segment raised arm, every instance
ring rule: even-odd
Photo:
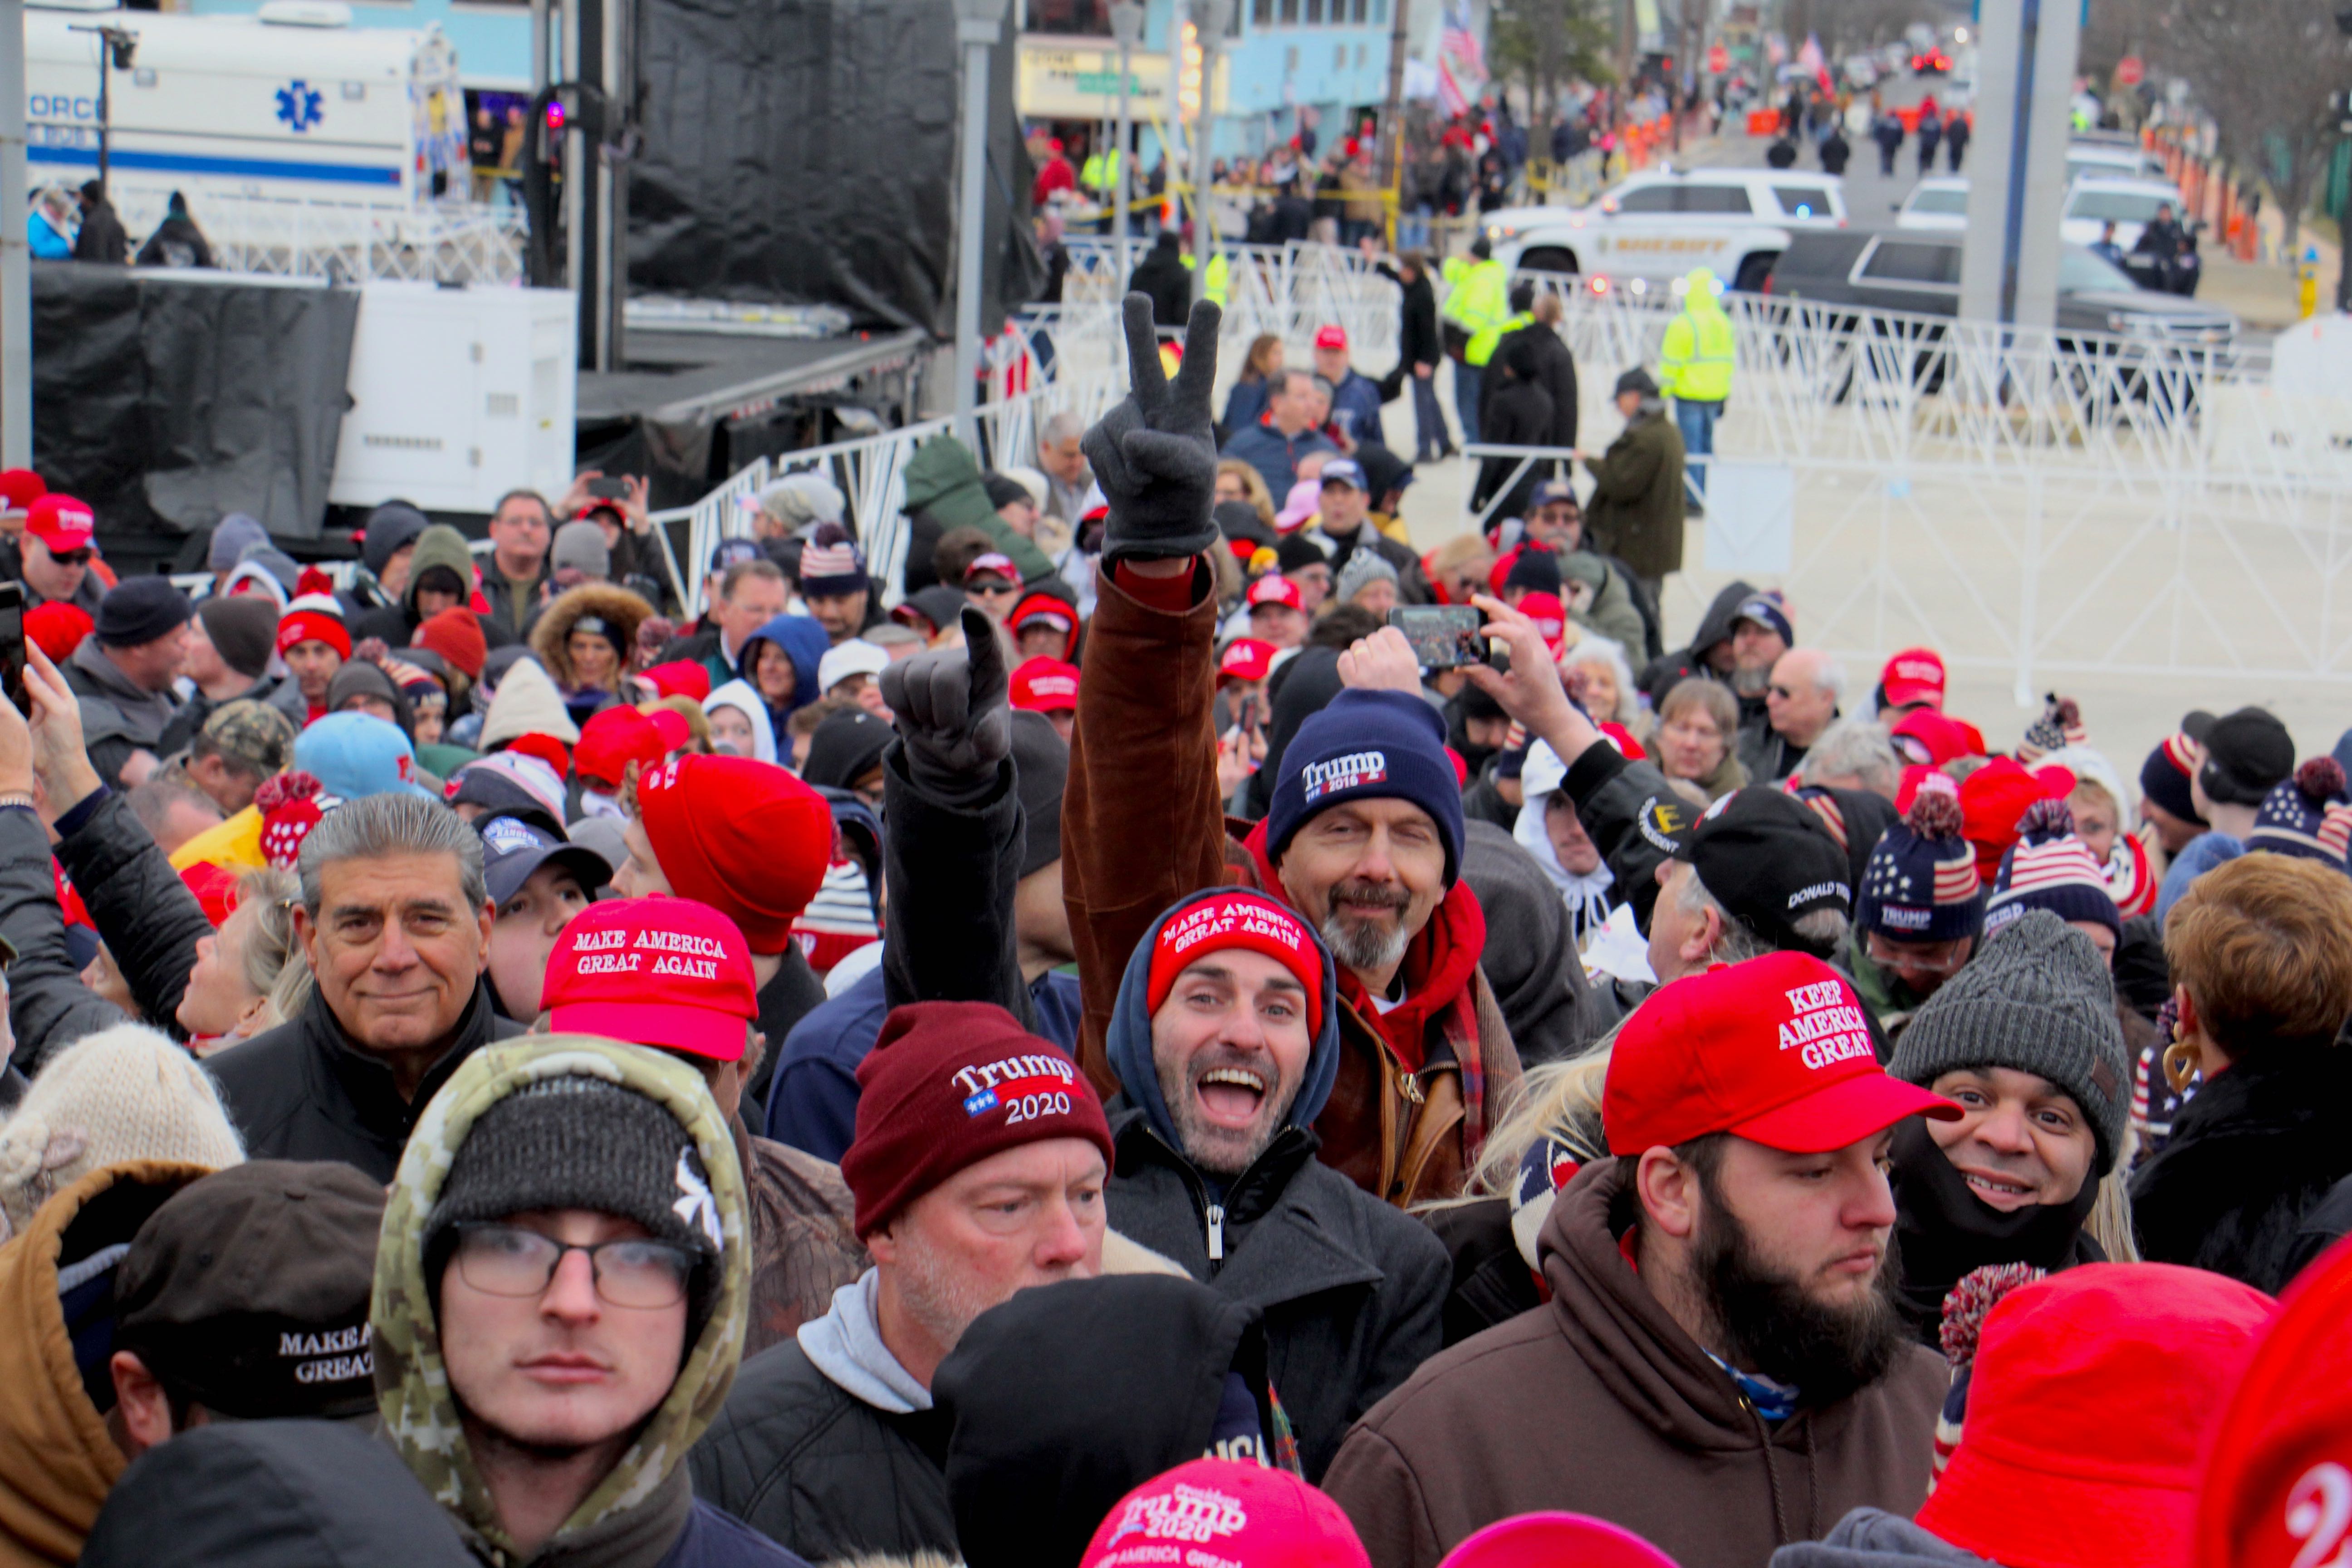
[[[1213,302],[1193,305],[1182,367],[1171,384],[1160,364],[1148,298],[1130,294],[1123,305],[1132,390],[1084,439],[1084,448],[1109,506],[1097,610],[1088,629],[1063,816],[1065,902],[1079,963],[1084,1016],[1079,1060],[1106,1095],[1118,1086],[1104,1052],[1108,1022],[1123,968],[1152,919],[1181,895],[1224,880],[1224,839],[1213,714],[1216,614],[1213,573],[1201,555],[1216,539],[1211,514],[1216,458],[1209,406],[1221,313]]]

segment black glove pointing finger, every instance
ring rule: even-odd
[[[1081,446],[1108,504],[1103,554],[1106,560],[1183,558],[1207,549],[1218,537],[1211,517],[1217,457],[1210,406],[1222,310],[1206,300],[1193,304],[1187,329],[1183,362],[1172,384],[1164,374],[1148,296],[1131,292],[1122,304],[1130,373],[1130,392],[1086,434]]]
[[[995,626],[983,613],[969,606],[961,613],[965,647],[926,651],[888,666],[879,676],[884,703],[894,712],[911,780],[927,793],[956,800],[985,793],[1010,752],[1009,676]]]

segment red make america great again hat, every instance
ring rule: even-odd
[[[1786,1152],[1816,1153],[1845,1148],[1916,1112],[1952,1121],[1963,1114],[1954,1102],[1888,1076],[1877,1061],[1861,1004],[1848,982],[1829,965],[1804,953],[1781,952],[1683,978],[1661,988],[1641,1005],[1618,1037],[1604,1087],[1603,1121],[1612,1154],[1627,1156],[1724,1131]]]

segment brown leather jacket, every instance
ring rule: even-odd
[[[1217,787],[1213,710],[1217,607],[1205,565],[1195,568],[1192,607],[1180,614],[1153,608],[1119,585],[1110,569],[1097,575],[1097,607],[1089,625],[1062,825],[1064,893],[1079,965],[1084,1015],[1078,1059],[1106,1099],[1119,1088],[1105,1049],[1108,1026],[1125,964],[1156,917],[1183,895],[1221,883],[1263,884],[1253,857],[1236,839],[1250,825],[1224,821]],[[1342,1003],[1342,1060],[1330,1100],[1315,1123],[1322,1160],[1374,1195],[1399,1205],[1458,1195],[1485,1131],[1516,1089],[1521,1068],[1496,1001],[1480,972],[1457,1004],[1433,1019],[1423,1068],[1412,1075],[1378,1033]],[[1475,1059],[1478,1070],[1465,1085],[1463,1063]]]
[[[802,1322],[826,1314],[836,1289],[857,1279],[870,1262],[853,1229],[855,1204],[836,1166],[804,1152],[744,1131],[738,1121],[737,1141],[750,1202],[753,1265],[744,1359],[793,1336]]]

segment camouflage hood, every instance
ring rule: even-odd
[[[410,1469],[458,1521],[503,1562],[524,1562],[505,1535],[465,1436],[442,1360],[432,1287],[423,1271],[425,1226],[455,1158],[477,1120],[505,1096],[542,1079],[577,1075],[601,1078],[663,1105],[692,1136],[717,1204],[721,1232],[720,1278],[708,1321],[672,1387],[614,1468],[530,1561],[597,1555],[574,1550],[625,1529],[625,1517],[680,1489],[686,1454],[723,1405],[740,1359],[746,1332],[751,1254],[746,1193],[733,1140],[700,1075],[680,1061],[648,1049],[583,1035],[535,1036],[477,1049],[430,1101],[406,1146],[392,1185],[378,1251],[372,1310],[377,1394],[388,1434]]]

